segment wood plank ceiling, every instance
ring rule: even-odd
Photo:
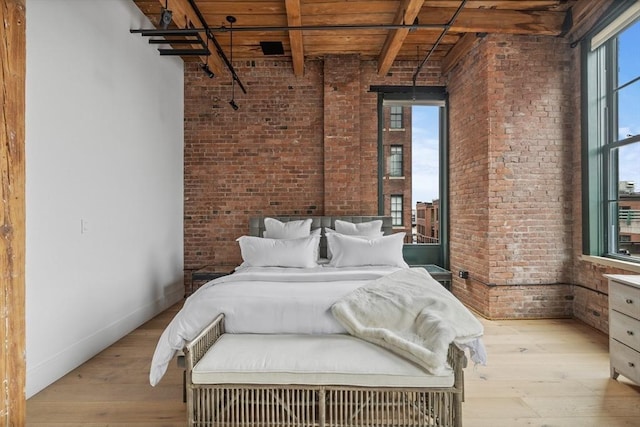
[[[443,0],[133,0],[157,27],[163,7],[172,11],[172,22],[169,28],[201,28],[205,25],[194,10],[195,5],[227,57],[231,55],[229,24],[225,18],[230,15],[236,18],[233,28],[233,59],[256,60],[265,58],[259,42],[281,42],[285,53],[276,57],[290,57],[295,74],[299,76],[304,73],[304,60],[321,58],[328,54],[358,54],[364,59],[377,59],[379,75],[385,75],[396,60],[412,60],[420,63],[433,48],[430,60],[441,61],[446,68],[454,65],[461,49],[480,33],[530,34],[553,36],[561,36],[571,29],[578,19],[582,19],[601,4],[601,0]],[[184,56],[185,60],[206,61],[215,73],[222,73],[225,65],[211,44],[212,54],[207,57]],[[402,26],[416,23],[418,27],[411,29]]]

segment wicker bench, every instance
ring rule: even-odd
[[[452,368],[450,375],[431,376],[404,359],[376,346],[346,335],[295,336],[289,335],[240,335],[224,333],[224,316],[222,315],[185,347],[187,415],[189,426],[207,427],[278,426],[302,427],[373,426],[395,426],[412,427],[425,426],[460,427],[463,396],[463,369],[467,361],[464,353],[454,345],[449,348],[449,362]]]

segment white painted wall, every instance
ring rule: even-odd
[[[183,297],[183,64],[180,59],[160,56],[146,38],[128,33],[131,28],[151,27],[148,21],[130,0],[27,0],[26,173],[26,268],[27,396],[28,398]]]

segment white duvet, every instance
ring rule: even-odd
[[[201,287],[185,301],[184,305],[164,331],[159,340],[153,357],[150,372],[150,383],[155,386],[164,374],[176,351],[181,349],[222,312],[225,316],[225,330],[230,333],[292,333],[315,334],[346,333],[345,329],[334,317],[331,312],[332,305],[356,289],[400,269],[396,267],[373,267],[339,268],[321,266],[313,269],[303,269],[268,267],[255,267],[243,268],[231,275],[214,280]]]

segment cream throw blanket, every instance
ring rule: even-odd
[[[454,296],[435,280],[422,267],[396,271],[352,292],[332,306],[332,313],[336,318],[352,335],[388,349],[412,361],[435,375],[444,375],[448,373],[446,357],[451,342],[470,348],[472,360],[484,364],[486,360],[486,354],[480,338],[483,333],[483,326],[475,316]]]

